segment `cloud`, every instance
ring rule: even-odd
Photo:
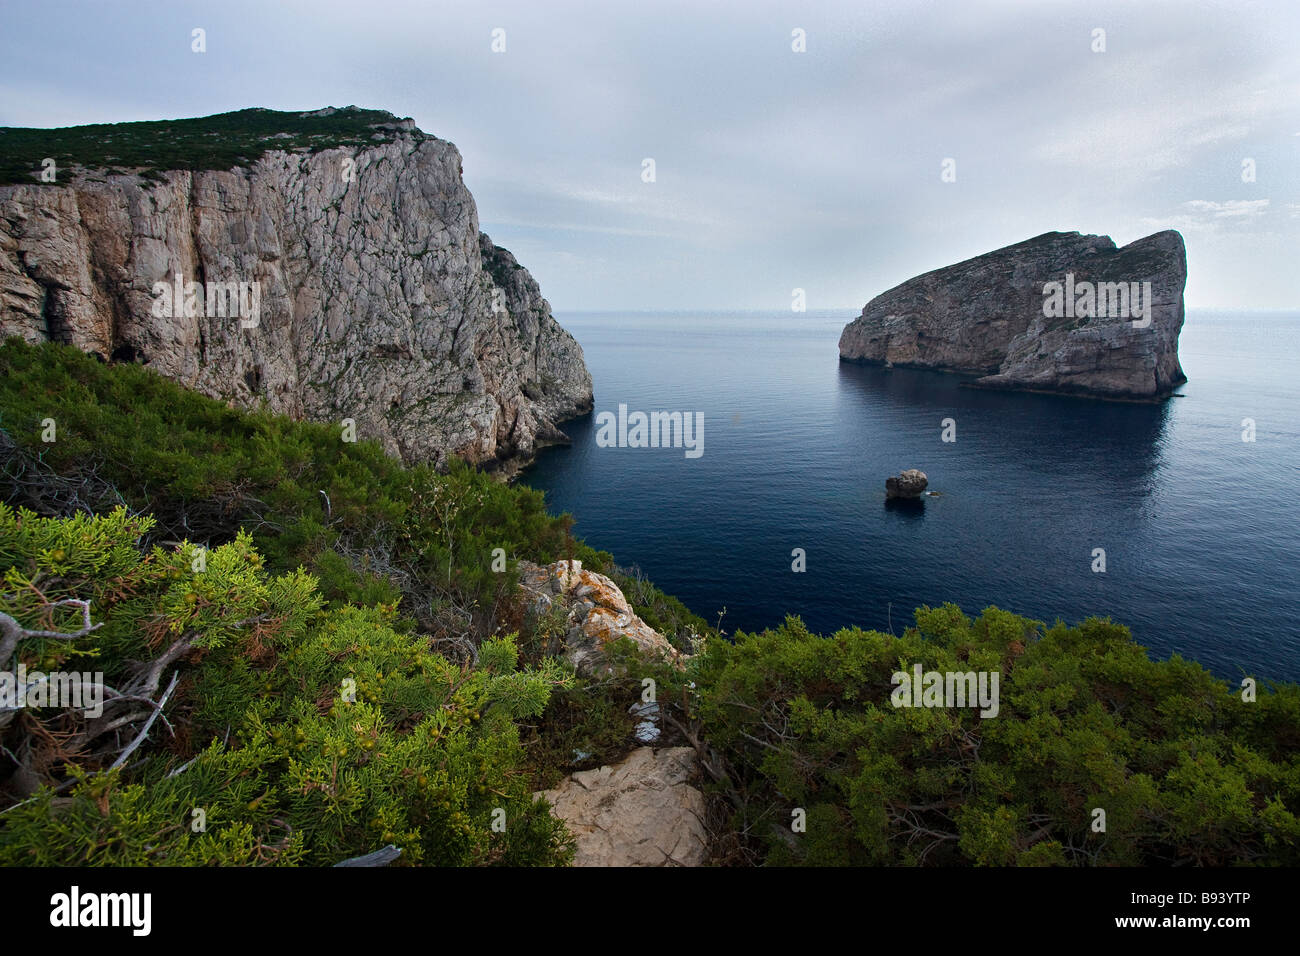
[[[1261,228],[1267,218],[1270,203],[1269,199],[1228,201],[1192,200],[1180,204],[1181,213],[1162,218],[1145,217],[1140,221],[1151,228],[1174,229],[1187,234],[1211,237],[1229,233],[1239,235],[1246,232],[1259,236],[1265,235]]]
[[[1252,218],[1262,215],[1271,203],[1267,198],[1258,200],[1231,200],[1220,202],[1204,200],[1192,200],[1184,203],[1183,207],[1197,214],[1209,215],[1216,219],[1229,218]]]

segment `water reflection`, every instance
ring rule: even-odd
[[[884,502],[885,510],[905,519],[916,520],[925,517],[925,496],[918,498],[886,498]]]
[[[956,440],[951,450],[974,447],[987,456],[1010,460],[1013,465],[1072,477],[1087,476],[1107,485],[1138,486],[1147,494],[1154,490],[1153,476],[1162,463],[1167,431],[1170,426],[1172,402],[1150,403],[1114,402],[1037,393],[991,391],[965,387],[975,377],[911,369],[895,369],[839,362],[840,425],[851,434],[862,427],[933,427],[936,458],[941,452],[941,422],[952,418]],[[908,462],[898,462],[898,467],[921,467]]]

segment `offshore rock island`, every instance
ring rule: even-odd
[[[252,109],[200,119],[47,130],[2,129],[0,139],[10,153],[32,141],[29,167],[50,156],[57,178],[43,183],[27,172],[0,177],[0,337],[61,341],[106,359],[138,361],[185,386],[242,407],[266,406],[294,418],[321,421],[353,420],[358,439],[375,439],[404,461],[443,464],[451,454],[480,465],[517,464],[545,444],[566,441],[556,423],[592,408],[592,384],[579,344],[555,321],[532,276],[479,230],[476,205],[463,180],[458,148],[384,111],[350,108],[297,113]],[[257,290],[253,320],[210,309],[212,288],[239,283]],[[174,285],[184,293],[160,310],[159,293]]]
[[[844,330],[838,343],[841,360],[977,374],[974,386],[1063,393],[1122,400],[1158,400],[1186,381],[1178,360],[1178,338],[1184,319],[1185,247],[1178,231],[1163,231],[1118,248],[1109,237],[1055,231],[913,278],[873,298]]]

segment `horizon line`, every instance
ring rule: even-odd
[[[728,314],[749,314],[775,312],[785,313],[782,309],[761,307],[739,308],[720,308],[705,306],[654,309],[610,307],[588,308],[564,308],[552,306],[552,314],[593,314],[617,312],[623,314],[687,314],[701,312]],[[1185,310],[1250,313],[1267,312],[1295,313],[1300,312],[1300,304],[1293,306],[1252,306],[1184,305]],[[802,313],[789,313],[793,315],[845,311],[861,314],[862,306],[829,306],[815,309],[808,309]]]

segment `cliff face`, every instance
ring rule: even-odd
[[[79,170],[68,184],[0,186],[0,335],[64,341],[109,360],[138,360],[189,387],[245,406],[265,400],[272,410],[317,421],[354,420],[357,439],[373,438],[407,462],[444,462],[451,452],[483,465],[528,458],[540,444],[564,440],[555,423],[591,409],[592,384],[578,343],[556,323],[534,280],[512,256],[480,233],[474,201],[461,178],[461,156],[454,145],[425,135],[403,120],[377,128],[371,145],[264,153],[246,166],[223,171],[165,171],[145,176]],[[243,282],[247,292],[226,299],[212,290]]]
[[[872,299],[842,334],[839,346],[841,359],[982,374],[974,384],[986,387],[1050,391],[1119,399],[1157,399],[1186,381],[1178,361],[1177,342],[1184,318],[1185,250],[1179,233],[1166,230],[1117,249],[1110,237],[1053,232],[914,278]]]

